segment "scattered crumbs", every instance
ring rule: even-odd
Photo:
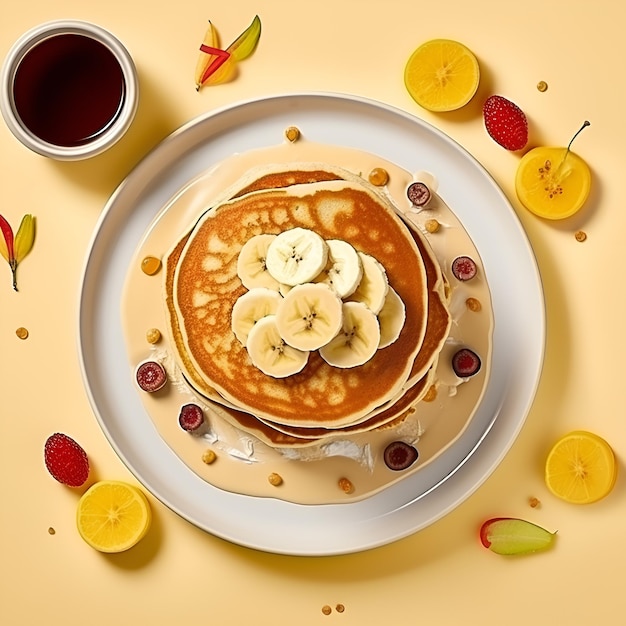
[[[548,83],[542,80],[537,83],[537,87],[538,91],[543,92],[547,91],[548,87]]]
[[[539,507],[540,503],[540,501],[538,498],[534,497],[530,497],[529,499],[529,503],[530,507],[535,508]]]
[[[283,479],[282,478],[279,474],[275,473],[271,473],[270,475],[269,473],[268,479],[269,483],[274,486],[279,486],[283,483]]]
[[[466,299],[466,305],[469,310],[473,312],[477,312],[481,311],[482,307],[481,303],[478,299],[471,297],[470,297]]]
[[[55,529],[53,527],[49,527],[48,529],[48,533],[51,535],[55,535],[56,533]]]
[[[150,328],[146,333],[146,338],[147,342],[151,344],[155,344],[159,342],[161,338],[161,332],[156,328]]]
[[[351,494],[354,490],[354,486],[350,480],[344,477],[343,477],[339,479],[338,484],[342,491],[347,494]]]
[[[142,260],[141,267],[142,271],[146,274],[151,276],[155,274],[160,270],[161,266],[161,260],[155,257],[151,256],[147,256]]]
[[[294,126],[293,126],[286,128],[285,134],[285,138],[292,143],[296,142],[300,137],[300,132],[298,128]]]
[[[425,402],[431,402],[435,400],[438,392],[435,384],[434,384],[429,387],[429,388],[425,394],[422,399]]]
[[[18,327],[15,332],[18,338],[23,340],[27,339],[29,335],[29,331],[24,327]]]
[[[343,613],[345,610],[345,606],[342,604],[337,604],[335,608],[335,610],[339,613]]]
[[[427,232],[433,234],[439,231],[440,227],[440,223],[435,219],[428,219],[425,223],[425,228]]]
[[[383,168],[379,167],[372,169],[368,176],[368,179],[370,183],[376,186],[382,186],[386,185],[389,180],[389,175],[387,171]]]
[[[575,238],[578,242],[582,242],[586,240],[587,239],[587,235],[584,231],[580,230],[575,233]]]
[[[217,457],[216,453],[212,450],[210,449],[206,449],[208,450],[205,450],[202,456],[202,460],[206,465],[211,464],[215,461]]]
[[[332,611],[332,608],[328,605],[324,605],[321,610],[324,615],[330,615]]]

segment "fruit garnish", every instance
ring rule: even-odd
[[[255,49],[260,38],[261,32],[261,21],[257,14],[249,26],[230,44],[226,50],[221,50],[218,46],[217,35],[210,21],[203,43],[200,47],[200,55],[196,68],[196,89],[199,90],[201,86],[212,84],[218,84],[226,81],[231,77],[236,67],[236,63],[249,57]]]
[[[195,404],[191,403],[182,406],[179,415],[179,423],[182,429],[188,432],[193,432],[199,429],[204,423],[204,414],[201,407]]]
[[[109,553],[121,552],[129,549],[138,543],[148,532],[152,517],[150,505],[144,493],[138,488],[120,481],[101,481],[96,483],[83,494],[79,501],[77,511],[77,525],[79,533],[85,542],[98,551]]]
[[[44,447],[44,459],[46,467],[54,479],[61,483],[71,487],[80,487],[87,481],[89,474],[89,463],[87,455],[82,447],[72,438],[62,433],[55,433],[46,440]]]
[[[501,517],[488,520],[480,527],[480,539],[483,546],[500,555],[517,555],[531,553],[547,549],[554,543],[556,535],[537,525],[522,519]]]
[[[412,53],[405,67],[404,78],[405,85],[412,98],[421,106],[430,111],[439,112],[450,111],[461,108],[469,102],[476,93],[480,78],[479,64],[473,53],[464,45],[456,41],[445,39],[435,39],[423,43]]]
[[[486,101],[483,107],[483,117],[486,130],[493,140],[506,149],[512,151],[520,150],[525,147],[528,141],[528,124],[526,116],[520,108],[514,103],[502,96],[492,95]]]
[[[453,274],[459,281],[468,281],[475,277],[477,270],[476,264],[472,258],[468,256],[459,256],[452,261],[451,268]]]
[[[589,195],[591,187],[591,172],[585,161],[571,150],[572,143],[579,133],[591,123],[585,121],[566,147],[537,147],[524,154],[518,166],[515,182],[516,193],[523,206],[536,215],[549,219],[564,219],[576,213],[585,203]]]
[[[150,393],[155,392],[163,388],[167,381],[167,375],[165,370],[161,364],[155,361],[145,361],[137,367],[136,378],[139,387],[143,390]]]
[[[0,253],[9,264],[12,274],[12,285],[14,290],[18,292],[16,276],[17,266],[31,250],[34,242],[35,232],[35,218],[30,214],[25,214],[22,219],[14,238],[12,229],[8,221],[0,214],[0,230],[3,234],[0,238]]]
[[[570,503],[585,504],[594,502],[608,495],[614,487],[617,474],[617,466],[614,453],[610,445],[601,437],[590,432],[580,430],[569,433],[556,442],[547,456],[545,467],[545,479],[548,489],[556,496]]]
[[[407,197],[413,205],[420,207],[424,207],[429,201],[431,197],[431,193],[427,185],[422,182],[415,182],[410,184],[407,190]]]
[[[462,348],[453,355],[452,364],[453,369],[456,375],[461,378],[466,378],[477,374],[481,367],[481,361],[478,355],[473,351],[468,348]]]
[[[417,459],[419,455],[417,450],[414,446],[402,441],[393,441],[384,449],[384,461],[388,468],[394,471],[399,471],[404,470],[411,466]]]

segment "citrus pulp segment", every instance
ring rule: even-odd
[[[464,45],[456,41],[445,39],[434,39],[423,44],[414,51],[406,64],[404,76],[405,85],[412,98],[425,109],[436,112],[450,111],[460,108],[468,103],[477,91],[480,77],[479,64],[473,53]]]
[[[148,500],[141,490],[129,484],[118,481],[100,481],[88,489],[80,498],[77,511],[77,526],[80,535],[88,544],[97,550],[110,553],[127,550],[140,541],[148,531],[151,521],[151,510]]]
[[[615,483],[617,470],[615,458],[612,448],[603,438],[586,431],[574,431],[558,440],[549,453],[545,465],[545,479],[548,489],[556,496],[568,502],[581,504],[592,503],[608,495]]]

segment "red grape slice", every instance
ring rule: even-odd
[[[481,361],[478,355],[468,348],[462,348],[453,355],[452,362],[452,366],[456,375],[461,378],[466,378],[477,374],[481,367]]]
[[[452,263],[452,273],[459,281],[468,281],[475,277],[477,270],[477,266],[473,259],[468,256],[458,256]]]
[[[204,422],[204,415],[202,409],[198,405],[192,404],[186,404],[181,407],[179,418],[179,423],[182,429],[188,432],[193,432],[200,428]]]
[[[384,461],[388,468],[395,471],[400,471],[408,468],[418,459],[418,452],[416,448],[402,441],[394,441],[387,446],[384,452]]]
[[[413,182],[407,189],[407,196],[414,206],[424,207],[429,201],[431,197],[431,192],[425,183],[421,182]]]
[[[155,392],[162,388],[167,383],[167,375],[162,365],[154,361],[146,361],[137,368],[136,375],[136,379],[139,386],[142,390],[151,393]]]

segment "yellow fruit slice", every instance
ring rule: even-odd
[[[585,161],[576,154],[563,147],[537,147],[525,154],[518,166],[515,182],[516,193],[520,201],[528,210],[541,217],[549,219],[562,219],[571,216],[583,206],[590,192],[591,184],[591,172]]]
[[[607,442],[597,435],[586,431],[574,431],[558,440],[548,455],[545,467],[545,480],[548,488],[556,496],[568,502],[580,504],[592,503],[608,495],[616,481],[617,467],[613,450]]]
[[[100,481],[88,489],[80,498],[77,511],[77,527],[82,538],[91,546],[97,550],[109,553],[119,552],[129,549],[141,540],[149,529],[152,517],[149,502],[141,490],[129,484],[118,481]]]
[[[409,59],[405,68],[404,79],[406,88],[413,99],[421,106],[430,111],[439,112],[455,110],[467,104],[475,94],[480,80],[479,64],[473,53],[464,45],[456,41],[445,39],[434,39],[424,43],[415,50]]]

